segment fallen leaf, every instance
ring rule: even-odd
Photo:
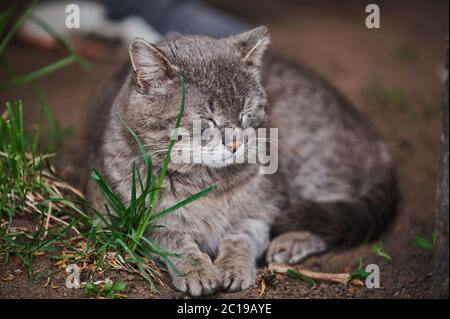
[[[6,274],[2,276],[1,279],[3,281],[10,281],[14,280],[15,276],[14,278],[14,275],[10,274]]]
[[[354,279],[350,281],[350,284],[356,286],[364,286],[364,284],[362,280],[358,279]]]
[[[261,280],[260,289],[260,297],[263,297],[265,294],[266,288],[266,284],[264,279]]]
[[[49,277],[48,277],[45,284],[43,286],[45,289],[50,283],[51,278]]]
[[[41,256],[45,255],[46,252],[44,251],[37,251],[32,254],[34,256]]]
[[[56,267],[60,269],[65,269],[67,266],[67,261],[65,260],[62,260],[55,262],[53,265]]]

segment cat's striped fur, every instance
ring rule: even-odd
[[[273,175],[260,175],[257,164],[238,164],[216,169],[202,164],[171,164],[158,209],[162,209],[214,183],[219,186],[216,192],[165,217],[162,221],[167,227],[151,234],[165,250],[190,256],[199,263],[193,264],[185,260],[174,259],[175,266],[186,275],[180,277],[171,272],[175,288],[193,295],[209,294],[220,288],[231,290],[245,289],[254,282],[256,260],[268,250],[267,261],[297,262],[309,255],[340,246],[351,246],[377,237],[385,230],[395,210],[396,194],[392,164],[386,149],[371,127],[340,94],[315,74],[296,65],[274,57],[262,57],[269,43],[267,28],[260,27],[243,34],[224,39],[214,39],[203,36],[171,36],[154,45],[136,39],[130,50],[132,64],[125,74],[109,84],[109,96],[99,99],[93,126],[101,129],[94,133],[96,143],[91,152],[92,162],[106,177],[116,192],[128,201],[130,193],[130,163],[139,158],[139,152],[129,134],[116,117],[120,112],[128,125],[136,131],[152,154],[168,146],[170,130],[174,127],[180,99],[180,75],[185,76],[187,85],[185,114],[181,127],[192,130],[192,120],[205,118],[215,125],[231,127],[243,126],[239,115],[243,110],[252,116],[251,125],[255,127],[277,127],[279,131],[279,171]],[[94,205],[101,207],[102,198],[91,181],[88,186],[87,195]],[[154,157],[156,170],[160,167],[164,153]],[[270,246],[270,233],[275,236]]]

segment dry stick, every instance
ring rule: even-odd
[[[47,238],[46,237],[48,233],[48,229],[51,215],[52,209],[52,204],[50,201],[48,208],[47,216],[45,224],[45,230],[43,236],[43,238]]]
[[[55,178],[47,171],[42,172],[42,176],[46,178],[47,183],[51,186],[56,186],[56,189],[60,188],[65,189],[70,191],[79,197],[84,199],[84,196],[81,191],[72,186],[67,183],[55,180]],[[57,194],[60,194],[59,190]]]
[[[109,253],[104,256],[104,261],[114,269],[118,269],[127,271],[131,273],[135,273],[142,276],[142,275],[137,269],[133,267],[128,263],[125,262],[122,256],[116,253]],[[151,260],[152,266],[145,264],[142,266],[153,279],[157,281],[160,285],[165,286],[164,282],[158,277],[154,275],[153,271],[157,271],[157,267],[155,263]],[[154,268],[151,267],[153,266]]]
[[[317,272],[301,268],[297,266],[292,266],[281,264],[274,263],[270,263],[268,267],[270,271],[282,274],[286,274],[288,270],[293,270],[297,272],[302,275],[309,277],[315,280],[334,282],[344,284],[348,283],[350,277],[350,273],[327,273]]]
[[[52,180],[52,184],[53,184],[57,187],[69,190],[70,191],[79,197],[83,199],[84,199],[84,195],[77,189],[68,184],[63,182],[53,181]]]
[[[40,210],[33,204],[29,202],[29,194],[27,194],[26,197],[28,200],[24,203],[38,213],[47,217],[48,216],[55,221],[64,225],[65,226],[69,226],[69,223],[68,223],[64,221],[59,218],[47,213],[45,213]],[[76,227],[72,226],[72,230],[79,235],[80,233],[80,232]]]

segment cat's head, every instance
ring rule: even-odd
[[[224,133],[229,131],[224,128],[237,128],[234,133],[244,129],[264,127],[266,120],[267,98],[261,81],[262,59],[270,41],[266,27],[259,27],[241,34],[221,39],[216,39],[204,36],[183,35],[172,35],[156,44],[150,44],[142,39],[135,39],[130,48],[130,55],[133,71],[130,81],[128,99],[124,116],[126,120],[139,134],[144,141],[150,153],[154,154],[156,162],[162,158],[167,150],[170,132],[174,127],[180,109],[181,95],[181,76],[186,80],[185,110],[181,126],[185,132],[190,133],[191,138],[179,137],[174,150],[178,154],[185,154],[188,147],[194,155],[201,153],[201,162],[185,163],[176,167],[187,169],[193,165],[205,165],[211,167],[223,167],[233,164],[228,159],[234,159],[247,153],[248,141],[237,133],[230,137]],[[202,134],[206,131],[221,132],[221,137],[211,135],[210,140],[203,140],[199,144],[194,135],[194,124],[200,124]]]

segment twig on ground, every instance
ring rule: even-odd
[[[327,273],[317,272],[301,268],[297,266],[285,265],[284,264],[270,263],[268,267],[269,270],[273,272],[282,274],[286,274],[289,269],[293,270],[297,272],[302,275],[309,277],[314,280],[334,282],[343,284],[347,284],[349,282],[350,274],[348,273]]]
[[[45,230],[43,236],[44,239],[47,236],[48,232],[49,225],[52,209],[52,204],[50,201],[48,208],[47,217],[45,223],[45,227],[44,225]]]

